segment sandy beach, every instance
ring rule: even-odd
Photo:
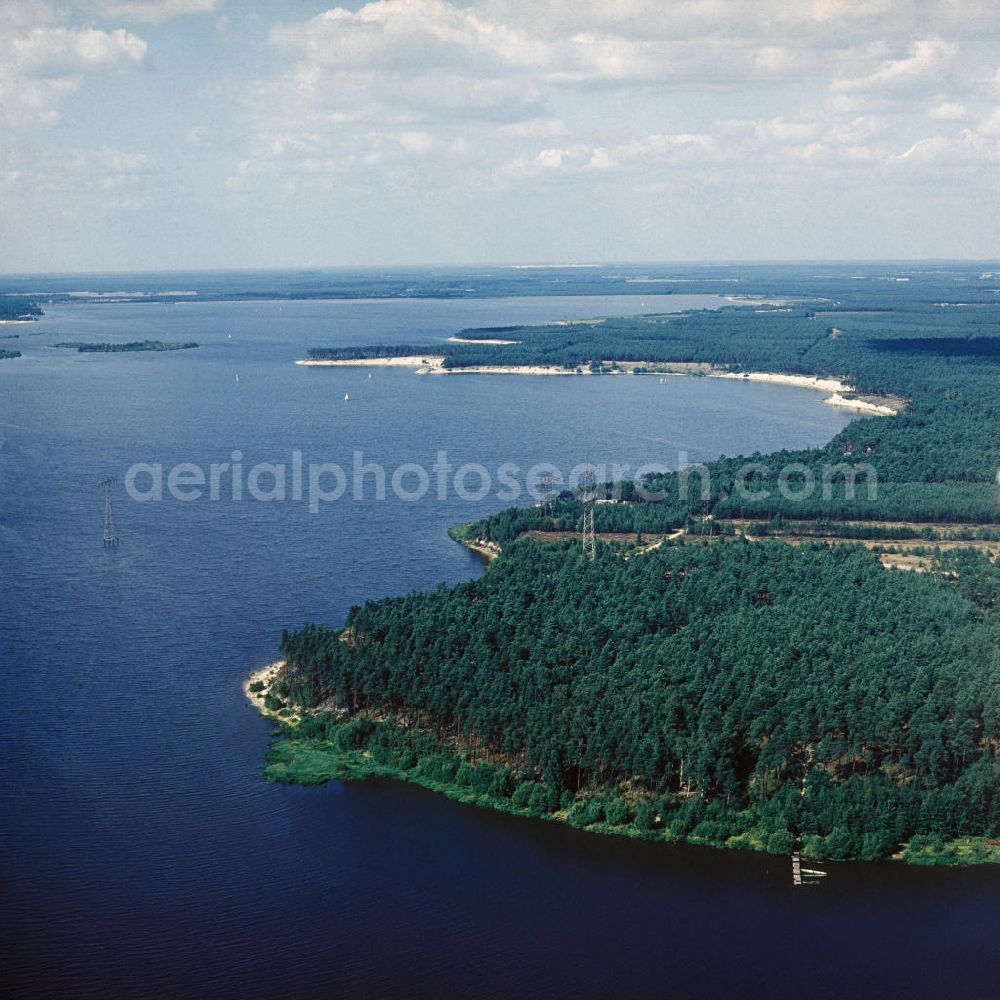
[[[617,367],[615,371],[592,372],[588,366],[577,370],[556,366],[530,365],[488,365],[448,368],[444,367],[444,356],[429,355],[329,360],[312,359],[298,360],[296,364],[307,366],[348,367],[405,367],[415,369],[419,375],[498,374],[532,376],[649,375],[655,376],[690,375],[784,385],[827,393],[822,403],[873,415],[888,416],[899,413],[906,401],[888,397],[856,398],[853,387],[836,378],[796,374],[760,372],[736,372],[699,362],[616,361],[606,358],[601,364]],[[478,343],[515,343],[511,341],[478,341]],[[459,338],[448,338],[460,342]]]
[[[374,358],[342,359],[305,359],[295,361],[297,365],[320,367],[407,367],[411,368],[434,367],[440,367],[444,360],[443,356],[429,355],[425,356],[397,356]]]
[[[504,345],[515,345],[522,342],[516,340],[498,339],[493,338],[487,339],[465,338],[457,336],[452,336],[447,338],[449,342],[467,344]]]
[[[888,416],[897,414],[902,407],[896,408],[892,405],[875,403],[859,399],[848,399],[839,393],[835,393],[823,400],[826,404],[876,415]]]
[[[487,563],[498,557],[501,553],[501,548],[497,543],[484,539],[476,538],[478,539],[462,539],[460,544],[484,557]]]
[[[503,366],[497,365],[475,366],[456,368],[448,368],[438,365],[421,369],[417,374],[451,375],[464,374],[505,374],[534,376],[565,375],[575,375],[592,374],[585,370],[579,372],[556,366],[539,366],[535,365],[515,366]]]
[[[902,409],[902,402],[884,396],[884,401],[877,403],[866,399],[851,398],[855,392],[854,388],[835,378],[822,378],[815,376],[759,372],[743,373],[723,371],[713,371],[706,374],[715,377],[780,384],[817,390],[831,394],[822,401],[826,404],[878,415],[893,415]]]
[[[277,677],[284,664],[283,659],[266,665],[250,673],[244,682],[243,687],[244,693],[250,703],[264,716],[287,722],[297,721],[297,716],[293,714],[281,715],[265,706],[265,698],[271,685]],[[258,682],[263,682],[264,688],[259,691],[251,691],[251,686]]]

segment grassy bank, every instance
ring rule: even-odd
[[[407,781],[461,802],[525,817],[561,822],[591,832],[648,840],[787,854],[796,844],[795,834],[754,806],[730,816],[704,803],[700,796],[672,795],[651,796],[621,787],[594,787],[559,794],[537,779],[534,771],[505,759],[464,749],[428,730],[362,713],[354,715],[320,712],[306,716],[297,723],[278,719],[280,728],[267,754],[264,777],[271,782],[317,786],[330,780],[357,781],[372,777]],[[946,842],[939,838],[917,837],[893,855],[894,859],[921,865],[965,865],[1000,862],[1000,847],[984,838],[965,838]],[[839,827],[826,834],[804,833],[801,839],[802,856],[818,860],[843,857],[849,833]],[[877,845],[870,846],[871,860],[875,860]],[[277,695],[271,694],[271,706],[278,705]]]

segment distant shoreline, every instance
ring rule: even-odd
[[[491,374],[538,376],[641,375],[662,376],[692,375],[784,385],[829,393],[821,402],[829,405],[877,416],[891,416],[903,410],[906,400],[891,396],[868,395],[858,398],[853,387],[836,378],[771,372],[737,372],[698,363],[670,363],[643,361],[604,361],[603,365],[614,365],[616,370],[592,372],[588,367],[577,370],[556,366],[528,365],[481,365],[457,368],[445,368],[443,355],[413,355],[376,358],[336,359],[300,359],[295,364],[310,367],[398,367],[411,368],[421,375]]]

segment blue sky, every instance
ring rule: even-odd
[[[993,0],[486,0],[381,0],[366,4],[203,0],[0,0],[0,271],[92,270],[554,261],[1000,257],[1000,22]]]

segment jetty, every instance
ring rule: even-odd
[[[800,852],[794,851],[791,856],[792,878],[794,886],[811,885],[819,884],[817,880],[822,877],[826,877],[827,872],[816,869],[806,868],[802,866]]]

